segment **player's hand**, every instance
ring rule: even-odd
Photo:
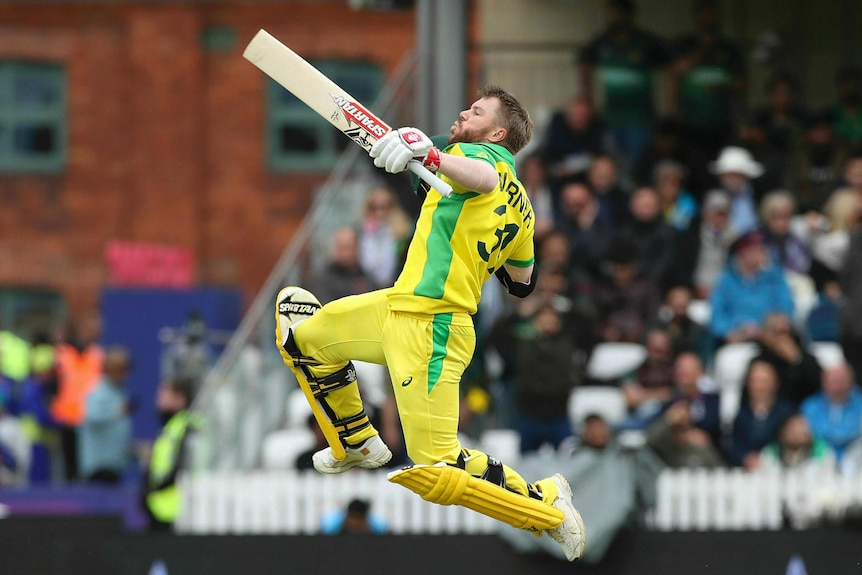
[[[374,144],[368,154],[374,159],[375,167],[383,168],[389,173],[398,173],[405,170],[409,161],[414,160],[419,161],[432,172],[436,172],[439,167],[440,153],[428,136],[416,128],[404,127],[389,132]]]

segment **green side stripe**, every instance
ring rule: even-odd
[[[452,313],[444,313],[436,315],[432,325],[433,329],[433,345],[431,358],[429,362],[428,375],[428,393],[430,394],[433,388],[439,380],[442,372],[443,362],[447,355],[447,347],[450,330],[450,326],[452,319]]]
[[[453,255],[453,251],[450,242],[463,206],[463,202],[449,199],[441,198],[432,215],[430,230],[426,244],[427,256],[421,279],[414,289],[414,295],[438,299],[443,297]]]
[[[528,267],[534,263],[534,257],[529,260],[518,260],[506,259],[506,263],[515,267],[519,267],[523,268]]]

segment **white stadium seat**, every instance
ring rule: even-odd
[[[839,344],[832,342],[815,342],[809,345],[809,352],[814,355],[820,365],[823,369],[831,368],[846,362],[842,348]]]
[[[314,432],[306,428],[297,428],[295,429],[285,429],[269,433],[264,439],[262,447],[262,464],[264,469],[272,470],[277,469],[293,469],[297,456],[314,446],[315,440]]]
[[[625,399],[621,389],[613,386],[581,386],[574,389],[569,398],[568,407],[569,418],[574,429],[579,429],[583,422],[584,417],[592,413],[598,414],[605,418],[611,426],[625,419],[626,411]]]
[[[758,349],[757,344],[745,342],[723,345],[716,353],[714,365],[714,379],[719,389],[720,395],[720,411],[722,423],[726,425],[731,424],[738,410],[745,376],[750,361],[757,355]]]
[[[635,343],[613,342],[605,342],[597,345],[593,350],[587,366],[587,376],[593,379],[603,381],[611,381],[627,375],[639,367],[648,354],[645,346]]]
[[[687,309],[687,316],[696,323],[702,326],[708,325],[711,319],[712,312],[711,303],[707,300],[692,300]]]

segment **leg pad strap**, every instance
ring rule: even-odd
[[[472,475],[460,468],[439,463],[434,465],[414,465],[388,474],[387,478],[390,482],[402,485],[418,494],[425,500],[442,505],[459,505],[506,523],[514,527],[534,532],[542,531],[557,527],[563,522],[563,513],[555,507],[538,500],[512,492],[500,486]]]

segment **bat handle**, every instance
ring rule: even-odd
[[[452,193],[452,187],[446,183],[416,160],[411,160],[408,164],[408,169],[415,174],[421,179],[432,187],[445,197],[450,197]]]

